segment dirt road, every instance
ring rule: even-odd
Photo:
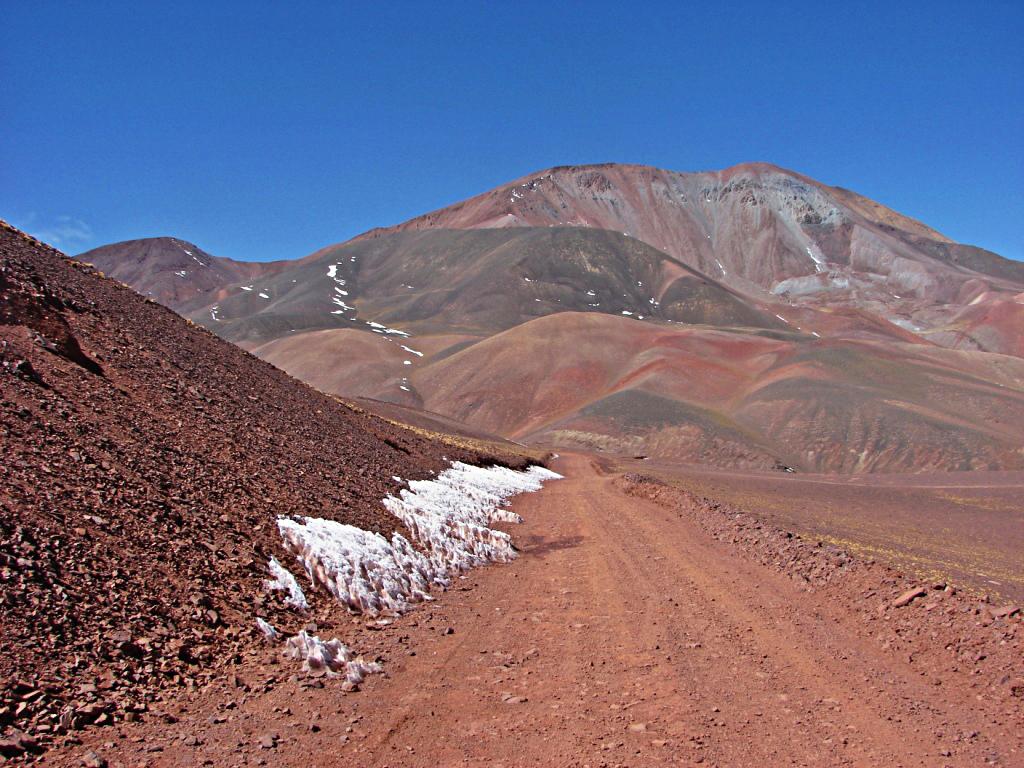
[[[263,671],[281,681],[265,693],[199,696],[174,726],[126,725],[116,743],[110,734],[90,735],[74,756],[89,748],[125,764],[333,766],[472,766],[825,765],[881,766],[1022,764],[1011,718],[997,723],[971,711],[972,694],[942,685],[852,632],[852,617],[780,575],[743,559],[656,504],[625,495],[585,457],[569,456],[554,464],[567,478],[516,500],[513,506],[527,521],[513,530],[523,554],[515,563],[476,571],[456,590],[378,632],[362,632],[364,643],[378,637],[388,676],[370,679],[359,694],[343,695],[335,684],[309,689],[287,679],[294,670],[285,664]]]

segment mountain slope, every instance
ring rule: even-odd
[[[329,327],[350,327],[356,317],[418,333],[493,333],[542,315],[563,311],[589,311],[650,317],[668,321],[785,329],[785,323],[738,294],[642,242],[608,231],[560,227],[489,231],[444,230],[395,234],[326,249],[280,273],[231,290],[214,308],[180,309],[231,341],[263,341],[287,331]]]
[[[551,445],[580,445],[729,465],[775,466],[850,472],[959,467],[1019,467],[1020,438],[997,424],[1018,424],[1024,265],[963,244],[864,197],[767,164],[746,164],[718,172],[680,173],[633,165],[559,167],[521,179],[441,210],[322,249],[297,261],[255,269],[244,279],[167,302],[187,317],[326,392],[384,400],[412,408],[424,407],[480,429]],[[930,389],[894,387],[904,366],[910,382],[935,382],[933,367],[955,372]],[[802,361],[776,370],[776,358]]]
[[[90,722],[108,723],[132,718],[157,705],[161,689],[204,683],[231,670],[257,638],[255,616],[265,617],[284,631],[296,631],[306,621],[264,588],[270,556],[290,563],[275,524],[279,515],[313,515],[388,534],[400,525],[380,501],[403,484],[394,478],[426,478],[448,465],[442,456],[480,462],[485,456],[449,443],[438,443],[336,402],[110,279],[0,223],[0,452],[0,581],[4,584],[0,601],[0,738],[14,726],[46,740]],[[313,614],[324,631],[348,624],[347,614],[331,597],[309,594]],[[502,461],[521,462],[513,453],[502,453]]]
[[[213,297],[218,290],[227,286],[274,272],[285,266],[288,262],[242,262],[210,255],[194,244],[170,236],[127,241],[100,247],[80,254],[77,258],[94,266],[108,276],[129,285],[138,292],[174,309]]]
[[[1024,466],[1024,360],[895,343],[776,339],[704,328],[668,328],[603,315],[564,313],[523,324],[412,372],[408,383],[427,409],[444,413],[468,424],[530,442],[630,454],[654,455],[694,463],[767,468],[783,465],[805,470],[846,472],[945,469],[1018,468]]]
[[[644,166],[613,164],[554,168],[527,176],[491,191],[393,227],[372,231],[362,237],[374,237],[386,232],[442,228],[476,228],[571,225],[624,231],[731,287],[753,293],[769,291],[804,304],[852,302],[882,315],[895,311],[926,327],[936,320],[931,302],[955,302],[964,285],[977,280],[991,288],[1020,292],[1024,287],[1024,266],[978,248],[956,244],[926,226],[847,190],[830,187],[793,172],[763,163],[750,163],[715,172],[681,173]]]

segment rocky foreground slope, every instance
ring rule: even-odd
[[[344,609],[323,592],[309,592],[310,611],[303,616],[289,609],[286,593],[266,591],[269,558],[292,563],[275,524],[280,515],[325,518],[387,535],[404,528],[380,503],[411,479],[431,477],[457,458],[474,463],[489,459],[517,467],[526,461],[512,452],[488,455],[429,439],[331,399],[116,282],[3,224],[0,228],[0,658],[0,755],[13,756],[72,736],[82,726],[138,719],[161,709],[167,691],[227,676],[259,636],[254,617],[266,617],[283,633],[295,633],[311,618],[327,633],[343,619]]]
[[[280,668],[265,664],[245,673],[247,680],[278,679],[271,689],[212,688],[190,699],[173,725],[147,722],[84,734],[85,744],[61,754],[70,767],[89,749],[115,765],[192,766],[225,765],[413,767],[507,765],[551,768],[685,766],[1018,766],[1024,753],[1024,674],[1021,652],[1024,629],[1018,605],[980,599],[940,580],[923,580],[864,559],[848,550],[777,528],[750,511],[644,477],[620,476],[612,463],[567,454],[552,463],[566,478],[513,503],[526,522],[516,532],[524,555],[506,567],[477,570],[444,599],[384,626],[366,627],[358,648],[376,647],[391,674],[369,676],[360,696],[339,696],[333,686],[283,679]]]

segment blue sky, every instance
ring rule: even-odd
[[[723,10],[710,3],[528,3],[85,3],[5,0],[0,36],[0,216],[74,253],[109,241],[169,234],[193,241],[213,254],[251,259],[294,258],[379,225],[395,223],[551,165],[614,161],[646,163],[676,170],[706,170],[753,160],[769,161],[865,194],[961,240],[1024,259],[1024,3],[731,3]]]

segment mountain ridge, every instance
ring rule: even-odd
[[[1024,266],[979,249],[955,243],[934,230],[864,197],[767,163],[745,163],[720,171],[684,174],[640,165],[559,166],[518,179],[445,208],[317,250],[300,259],[257,268],[241,280],[190,287],[172,306],[187,317],[328,392],[426,408],[479,429],[551,445],[592,445],[633,453],[664,453],[681,459],[848,472],[960,468],[972,453],[988,468],[1018,466],[1014,438],[963,422],[958,411],[928,408],[918,389],[939,386],[969,419],[990,419],[992,397],[1005,401],[1006,418],[1016,421],[1024,375],[1016,369],[1024,349]],[[528,371],[522,391],[539,386],[546,374],[531,358],[538,326],[562,346],[544,353],[553,363],[575,359],[580,369],[563,379],[565,410],[559,424],[532,411],[541,402],[523,400],[498,415],[469,405],[510,394],[484,353],[499,337],[506,371]],[[703,401],[671,382],[687,380],[685,364],[711,375],[741,368],[763,378],[761,395],[755,379]],[[892,372],[891,359],[905,357],[907,392],[856,384],[859,369]],[[758,362],[768,341],[807,359],[772,385],[779,372]],[[583,370],[607,384],[590,399],[577,396]],[[878,436],[887,417],[907,438],[890,445]],[[605,349],[572,337],[572,330],[608,334]],[[99,250],[92,256],[117,270],[125,250]],[[812,382],[823,373],[849,395],[846,401]],[[707,358],[660,349],[665,341],[703,349]],[[816,412],[799,416],[804,427],[786,432],[785,419],[800,413],[802,399]],[[627,338],[641,345],[637,356],[613,349]],[[675,426],[649,429],[650,413],[659,413]],[[793,452],[802,439],[815,443],[810,457]],[[835,447],[845,442],[859,446],[857,460]],[[983,380],[1001,380],[1005,393],[978,386]],[[925,359],[941,360],[941,386]],[[622,328],[625,322],[662,329],[654,333]],[[428,372],[449,371],[454,387]],[[165,266],[161,275],[189,281]],[[740,344],[719,344],[721,332]],[[696,453],[681,446],[693,439]]]

